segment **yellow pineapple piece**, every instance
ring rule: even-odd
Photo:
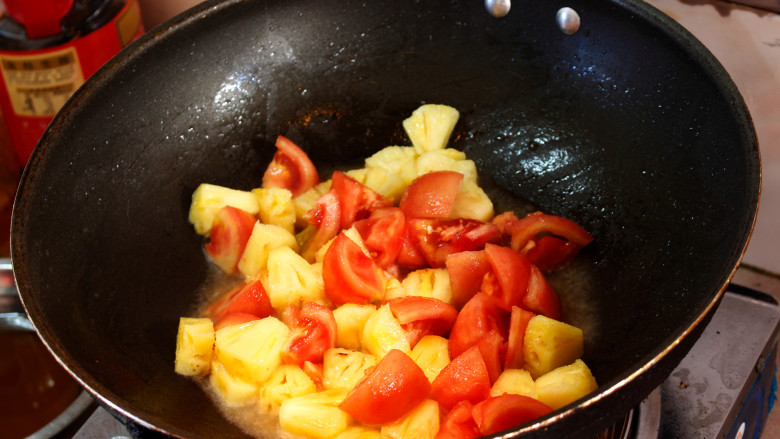
[[[584,342],[582,330],[574,326],[550,318],[542,315],[537,315],[531,318],[526,329],[523,348],[525,363],[525,367],[535,379],[559,367],[570,364],[583,355],[584,349]]]
[[[585,396],[598,388],[597,382],[586,364],[578,358],[574,363],[557,368],[543,375],[536,380],[536,391],[538,395],[538,399],[555,410],[571,403]]]
[[[361,236],[355,227],[351,227],[348,229],[342,230],[341,233],[343,233],[359,246],[363,253],[370,257],[370,253],[363,240]],[[328,249],[335,239],[335,237],[326,243],[319,249],[315,253],[315,262],[322,262],[326,253]]]
[[[364,324],[362,339],[362,345],[363,349],[381,359],[392,349],[397,349],[409,355],[411,352],[410,344],[402,327],[398,320],[393,315],[388,304],[385,304],[371,314]]]
[[[335,309],[333,313],[337,326],[337,346],[348,349],[356,350],[360,350],[362,346],[361,342],[363,330],[365,323],[369,317],[376,309],[373,305],[346,303]]]
[[[474,181],[468,181],[464,180],[461,184],[452,205],[451,216],[457,218],[465,218],[474,219],[486,222],[491,221],[494,215],[494,209],[492,201],[480,186]]]
[[[448,340],[443,337],[432,335],[427,335],[420,339],[413,349],[410,356],[423,371],[431,383],[450,362],[448,346]]]
[[[391,423],[381,426],[381,436],[393,439],[434,439],[438,432],[440,424],[440,419],[439,406],[437,402],[430,399],[426,399],[401,418]]]
[[[345,171],[344,170],[344,174],[352,178],[362,184],[365,184],[367,173],[367,168],[359,168],[357,169],[353,169]]]
[[[285,246],[297,251],[298,249],[298,244],[294,235],[283,228],[275,225],[265,224],[258,221],[255,225],[242,255],[239,261],[238,266],[238,271],[248,278],[256,278],[262,270],[266,269],[268,258],[270,251],[276,248]]]
[[[258,200],[259,211],[258,216],[262,223],[274,225],[281,227],[291,233],[295,233],[295,223],[296,219],[295,208],[292,198],[292,194],[289,190],[282,188],[257,188],[252,190]]]
[[[449,274],[446,269],[440,268],[427,268],[414,271],[408,274],[401,283],[408,295],[413,296],[419,296],[436,298],[448,304],[452,304],[452,293]]]
[[[444,148],[450,137],[459,117],[459,112],[455,109],[446,105],[426,104],[416,109],[409,118],[405,119],[402,124],[415,149],[418,154],[425,152]]]
[[[406,290],[402,284],[402,282],[388,274],[387,276],[388,278],[385,288],[384,295],[384,300],[388,301],[395,298],[410,296],[411,294]]]
[[[195,318],[181,317],[179,323],[177,338],[175,361],[175,372],[182,375],[189,376],[204,376],[209,373],[215,339],[215,334],[213,324],[211,320],[207,318]]]
[[[289,247],[283,246],[271,250],[268,255],[267,268],[268,273],[267,290],[272,307],[277,310],[282,310],[291,305],[301,306],[305,301],[322,302],[325,298],[322,276],[320,271]]]
[[[416,163],[418,176],[437,171],[452,171],[460,173],[464,175],[464,181],[471,181],[476,182],[477,178],[477,173],[476,164],[471,160],[467,160],[465,154],[458,150],[448,148],[444,149],[426,152],[418,156]]]
[[[284,400],[316,392],[318,387],[309,376],[298,365],[281,365],[274,370],[263,385],[259,392],[259,397],[258,406],[262,412],[277,412],[281,404]]]
[[[394,205],[397,205],[403,193],[408,185],[404,181],[400,175],[390,173],[382,168],[366,168],[366,172],[364,184],[381,195],[391,200]]]
[[[237,378],[228,372],[220,362],[214,361],[211,366],[212,373],[209,376],[209,381],[211,388],[225,405],[232,407],[244,406],[253,403],[258,395],[259,389],[256,384]]]
[[[221,208],[228,205],[241,209],[248,212],[253,215],[257,214],[259,210],[259,206],[256,196],[250,192],[238,190],[210,184],[201,184],[194,192],[192,196],[192,201],[189,212],[189,220],[194,226],[197,233],[204,236],[209,236],[214,218]]]
[[[382,434],[377,430],[369,427],[363,426],[349,426],[346,430],[334,437],[334,439],[383,439]]]
[[[332,438],[344,432],[352,421],[351,417],[337,406],[343,401],[348,392],[342,389],[329,389],[284,400],[280,405],[279,418],[281,429],[286,432],[299,435],[306,438],[319,439]]]
[[[319,198],[330,190],[331,180],[326,180],[328,181],[321,182],[293,199],[294,208],[296,216],[295,226],[299,228],[303,228],[309,225],[308,221],[305,216],[316,204],[317,199]]]
[[[388,146],[377,152],[365,160],[366,169],[381,169],[391,175],[395,175],[401,178],[405,187],[409,185],[418,175],[416,167],[416,162],[417,154],[413,147],[395,146]]]
[[[358,351],[339,348],[328,349],[324,354],[323,363],[323,387],[327,389],[340,388],[350,390],[361,380],[369,369],[377,365],[379,361],[375,356]]]
[[[273,316],[243,324],[224,327],[216,332],[215,349],[214,353],[216,360],[223,364],[227,372],[236,378],[249,382],[256,383],[263,383],[281,363],[281,350],[289,335],[290,329],[283,323]]]
[[[491,396],[499,396],[503,394],[513,394],[522,395],[537,399],[536,384],[528,371],[523,369],[505,369],[498,378],[491,388],[490,392]]]

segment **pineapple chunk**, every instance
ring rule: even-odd
[[[300,435],[307,438],[318,439],[332,438],[345,431],[351,422],[351,416],[337,407],[347,395],[347,391],[340,389],[331,389],[288,399],[281,403],[279,411],[279,421],[282,430],[289,433]]]
[[[327,180],[316,185],[293,199],[294,208],[296,217],[295,225],[299,228],[303,228],[309,225],[308,221],[305,216],[316,204],[317,199],[319,198],[330,190],[331,181]]]
[[[376,309],[373,305],[353,304],[347,303],[337,308],[333,311],[334,318],[337,326],[337,346],[348,349],[356,350],[360,350],[362,346],[361,342],[363,330],[365,323],[369,317]]]
[[[317,387],[313,380],[297,365],[281,365],[275,369],[260,389],[258,406],[262,412],[277,412],[281,404],[284,400],[316,392]]]
[[[175,372],[182,375],[189,376],[206,376],[209,372],[215,339],[215,334],[213,324],[211,320],[207,318],[193,318],[181,317],[179,323],[177,338],[175,361]]]
[[[476,164],[471,160],[467,160],[464,152],[450,148],[432,151],[421,154],[416,161],[418,176],[437,171],[452,171],[460,173],[464,175],[464,181],[469,181],[476,182],[477,178],[477,173]]]
[[[325,300],[324,290],[322,277],[320,272],[301,256],[289,247],[283,246],[271,250],[268,255],[267,268],[268,273],[267,290],[272,307],[277,310],[282,310],[291,305],[301,306],[306,301],[321,302]]]
[[[224,206],[229,205],[246,211],[253,215],[257,214],[259,210],[259,206],[256,196],[250,192],[237,190],[210,184],[202,184],[193,192],[191,206],[189,212],[189,220],[194,226],[197,233],[204,236],[209,236],[214,218],[218,211]]]
[[[243,324],[224,327],[216,332],[215,351],[214,355],[219,362],[225,366],[226,371],[236,378],[249,382],[260,383],[264,382],[281,363],[281,350],[289,335],[290,329],[283,323],[273,316]]]
[[[343,233],[359,246],[363,253],[370,257],[370,253],[363,240],[362,237],[354,226],[344,230],[340,233]],[[328,249],[335,239],[335,237],[326,243],[319,249],[315,253],[315,262],[322,262],[326,253]]]
[[[499,396],[505,394],[513,394],[522,395],[537,399],[537,395],[536,386],[533,379],[528,371],[523,369],[505,369],[498,378],[491,388],[490,393],[491,396]]]
[[[572,364],[557,368],[543,375],[536,380],[536,391],[538,395],[538,399],[555,410],[573,402],[597,389],[598,385],[590,370],[582,360],[578,359]]]
[[[449,275],[446,269],[440,268],[427,268],[414,271],[408,274],[401,283],[405,291],[411,296],[419,296],[435,298],[452,305],[452,292]]]
[[[262,223],[280,226],[292,234],[295,230],[296,214],[291,191],[283,188],[258,188],[252,190],[258,200],[259,211],[258,214],[259,218]]]
[[[284,246],[289,247],[297,251],[299,247],[294,235],[283,228],[275,225],[264,224],[258,221],[255,225],[238,264],[239,272],[248,278],[252,279],[257,277],[262,270],[266,269],[269,252],[276,248]]]
[[[444,148],[450,137],[459,117],[459,112],[455,109],[445,105],[425,104],[416,109],[409,118],[405,119],[402,124],[415,149],[418,154],[425,152]]]
[[[391,423],[381,426],[381,436],[393,439],[434,439],[438,432],[440,424],[439,404],[434,400],[426,399],[401,418]]]
[[[396,298],[409,296],[410,294],[403,286],[401,282],[396,278],[391,275],[387,274],[388,279],[385,288],[384,296],[384,300],[387,301]]]
[[[494,215],[494,208],[491,200],[481,187],[478,186],[476,182],[464,180],[461,184],[452,205],[451,216],[457,218],[465,218],[474,219],[486,222],[491,221]]]
[[[333,348],[328,350],[324,353],[323,364],[323,386],[327,389],[339,388],[347,390],[351,390],[364,376],[369,369],[377,365],[379,361],[375,356],[357,351],[338,348]]]
[[[363,349],[381,359],[391,350],[396,349],[400,350],[408,355],[411,353],[410,343],[407,338],[404,330],[399,322],[392,313],[388,304],[385,304],[371,314],[366,321],[364,325],[362,337],[362,345]]]
[[[383,170],[389,174],[400,177],[403,183],[405,189],[418,175],[416,167],[416,162],[417,154],[413,147],[393,146],[389,146],[384,148],[365,160],[366,169],[379,169]]]
[[[584,343],[582,330],[573,326],[542,315],[536,315],[530,319],[525,333],[523,350],[525,361],[525,367],[535,379],[559,367],[570,364],[583,355],[584,349]]]
[[[404,181],[400,175],[390,173],[384,169],[378,168],[367,168],[365,178],[364,184],[381,195],[391,200],[395,206],[397,205],[403,193],[408,185]]]
[[[334,439],[383,439],[382,434],[377,430],[368,427],[362,426],[350,426],[343,432],[337,435]]]
[[[432,335],[427,335],[420,339],[413,349],[410,356],[423,371],[431,383],[450,362],[448,347],[448,340],[443,337]]]
[[[247,405],[253,402],[257,396],[259,390],[256,384],[237,378],[230,374],[220,362],[214,361],[212,364],[212,371],[209,377],[209,382],[212,388],[220,399],[226,406],[235,407]]]
[[[345,171],[344,170],[344,174],[352,178],[362,184],[365,184],[365,180],[367,175],[367,169],[363,168],[358,169],[353,169]]]

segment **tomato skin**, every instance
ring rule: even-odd
[[[498,306],[507,311],[511,311],[513,306],[520,306],[527,291],[531,270],[531,264],[523,255],[507,247],[487,243],[485,247],[485,253],[492,269],[492,274],[497,281],[498,289],[494,283],[489,283],[481,289],[492,297]]]
[[[447,255],[464,251],[472,251],[484,249],[486,243],[497,242],[500,238],[500,231],[495,225],[472,219],[459,218],[455,219],[436,219],[412,218],[408,220],[408,225],[421,253],[430,266],[434,268],[445,268]]]
[[[401,267],[411,270],[415,270],[425,268],[429,266],[418,245],[408,219],[407,222],[399,251],[395,262]]]
[[[513,223],[511,227],[511,247],[517,251],[522,251],[533,238],[542,233],[550,234],[564,238],[581,248],[593,241],[593,237],[579,225],[569,219],[540,212],[534,212]]]
[[[524,367],[524,353],[523,349],[525,333],[526,329],[531,318],[537,314],[515,306],[512,310],[510,318],[509,331],[506,356],[504,368],[509,369],[518,369]]]
[[[475,344],[479,350],[485,364],[487,370],[491,386],[497,380],[503,369],[504,360],[506,353],[506,346],[504,338],[495,330],[492,330],[478,340]]]
[[[506,338],[507,331],[505,319],[505,312],[496,306],[492,299],[487,294],[479,292],[467,302],[460,311],[450,332],[449,345],[450,357],[454,359],[492,331],[497,332],[502,338]]]
[[[304,245],[301,254],[307,261],[314,262],[316,252],[325,244],[336,236],[341,229],[341,206],[335,191],[331,190],[317,199],[315,206],[306,215],[309,223],[317,228],[316,232],[307,241]]]
[[[522,395],[504,394],[499,396],[491,397],[475,405],[472,409],[472,415],[482,435],[494,434],[526,423],[552,412],[551,408],[538,400]]]
[[[258,279],[236,287],[226,294],[218,299],[206,310],[205,314],[210,316],[216,322],[218,322],[230,314],[246,314],[253,315],[257,318],[262,318],[270,316],[273,312],[270,299],[261,282]]]
[[[260,318],[255,315],[246,313],[236,312],[226,314],[221,318],[214,323],[214,330],[217,331],[225,327],[246,323]]]
[[[402,195],[399,205],[400,209],[409,217],[430,218],[449,218],[453,204],[464,176],[460,173],[452,171],[437,171],[424,174],[413,181]]]
[[[204,246],[206,252],[212,261],[220,267],[226,274],[236,274],[238,264],[257,220],[254,216],[243,210],[230,206],[225,206],[217,212],[212,224],[209,240]]]
[[[431,397],[447,410],[451,409],[460,401],[465,400],[475,404],[489,397],[491,385],[487,367],[477,346],[472,346],[460,355],[456,357],[440,372],[431,385]]]
[[[368,187],[340,171],[335,171],[332,175],[332,190],[334,190],[339,200],[341,207],[341,228],[346,229],[352,226],[355,221],[368,217],[371,211],[380,208],[392,206],[392,202]]]
[[[533,245],[527,245],[525,254],[530,262],[544,272],[554,271],[566,265],[578,254],[580,247],[573,243],[550,235],[544,235],[532,241]]]
[[[394,264],[401,248],[406,230],[406,219],[403,213],[399,208],[391,207],[386,207],[373,210],[368,218],[355,222],[354,226],[363,239],[366,246],[379,266],[385,268]]]
[[[542,273],[537,267],[531,265],[531,272],[528,285],[528,290],[522,302],[522,307],[538,314],[541,314],[556,320],[561,320],[562,312],[559,298]]]
[[[447,414],[441,424],[435,439],[474,439],[481,436],[472,415],[473,404],[466,400],[457,403]]]
[[[451,254],[446,257],[445,264],[449,274],[452,293],[452,303],[456,308],[460,308],[475,294],[480,290],[485,274],[491,271],[491,266],[486,257],[484,250],[466,251]]]
[[[286,364],[294,364],[302,367],[306,362],[321,363],[325,351],[336,346],[337,331],[336,322],[332,312],[328,307],[312,302],[306,302],[299,312],[294,306],[291,310],[291,316],[286,316],[285,320],[291,320],[291,331],[281,353],[282,361]]]
[[[407,413],[428,397],[431,385],[421,368],[406,354],[399,350],[390,350],[374,368],[367,372],[364,377],[350,392],[339,407],[346,412],[356,420],[368,425],[378,425],[394,421]]]
[[[373,300],[379,300],[383,297],[385,284],[384,276],[382,271],[372,258],[363,253],[360,247],[344,233],[339,233],[325,253],[322,266],[324,290],[326,296],[338,305],[348,303],[366,304]]]
[[[262,179],[263,187],[275,187],[287,189],[292,192],[293,197],[297,196],[319,183],[319,176],[316,168],[306,153],[294,143],[285,137],[278,135],[275,145],[277,150],[265,172]]]
[[[388,302],[391,311],[401,324],[402,328],[405,330],[412,349],[420,339],[426,335],[444,335],[449,332],[458,314],[457,310],[450,305],[438,299],[418,296],[407,296],[393,299]]]

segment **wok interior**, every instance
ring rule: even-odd
[[[348,168],[383,146],[408,143],[400,124],[421,102],[449,104],[462,112],[451,143],[477,162],[481,181],[495,199],[497,211],[538,209],[577,220],[596,238],[569,268],[550,276],[563,301],[567,319],[586,330],[586,361],[602,386],[597,395],[645,365],[692,325],[712,302],[738,261],[752,225],[758,194],[758,152],[745,108],[722,69],[674,27],[667,35],[647,21],[649,7],[626,2],[515,2],[513,13],[501,21],[489,17],[478,1],[444,2],[315,1],[209,3],[174,23],[170,30],[154,30],[92,78],[55,120],[36,151],[19,190],[13,225],[13,255],[23,302],[42,337],[70,371],[112,407],[145,424],[178,436],[229,437],[242,435],[221,416],[196,384],[172,372],[178,317],[191,314],[209,271],[200,240],[186,220],[191,194],[202,181],[242,189],[257,187],[279,133],[300,144],[322,169]],[[579,10],[584,27],[570,37],[555,28],[554,13],[562,5]],[[638,395],[659,384],[654,377],[635,380]],[[611,401],[631,402],[642,395]]]

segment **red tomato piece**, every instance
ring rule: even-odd
[[[500,232],[495,225],[472,219],[459,218],[455,219],[435,219],[413,218],[408,221],[408,225],[421,253],[430,266],[436,268],[445,268],[446,259],[448,255],[465,251],[473,251],[483,249],[486,243],[496,242],[500,237]]]
[[[396,258],[396,262],[400,267],[412,270],[415,270],[425,268],[429,266],[421,251],[413,234],[409,221],[407,219],[407,222],[398,255]]]
[[[499,288],[495,288],[495,283],[488,283],[481,289],[492,297],[498,306],[507,311],[511,311],[513,306],[520,306],[528,288],[528,284],[531,271],[531,265],[523,255],[507,247],[487,243],[485,247],[485,254],[492,268],[492,274],[497,282]]]
[[[476,251],[465,251],[448,255],[445,260],[445,265],[449,274],[452,293],[452,304],[457,308],[461,307],[475,294],[480,290],[485,274],[491,271],[491,266],[486,257],[483,249]]]
[[[358,245],[342,232],[335,239],[325,253],[322,266],[324,289],[325,294],[336,304],[353,303],[363,304],[383,298],[385,282],[383,273],[374,260],[365,254]]]
[[[212,223],[209,242],[204,245],[205,250],[211,260],[225,272],[229,274],[237,273],[237,265],[244,250],[257,220],[254,216],[243,210],[230,206],[224,206],[217,213]]]
[[[217,331],[225,327],[241,324],[260,319],[256,315],[245,313],[235,312],[233,313],[229,313],[225,315],[214,324],[214,330]]]
[[[455,358],[439,373],[432,383],[430,396],[447,410],[451,409],[459,402],[465,400],[475,404],[489,397],[491,385],[488,370],[478,347],[473,346]]]
[[[334,190],[339,200],[341,207],[341,228],[344,229],[351,227],[354,222],[368,217],[371,211],[380,208],[392,206],[392,201],[384,197],[375,191],[340,171],[335,171],[332,175],[332,190]]]
[[[541,212],[534,212],[513,223],[511,227],[511,234],[512,238],[511,243],[512,248],[522,252],[529,242],[540,234],[549,234],[563,238],[581,248],[593,241],[593,237],[586,231],[576,223],[568,219],[557,216],[545,214]]]
[[[510,318],[509,331],[506,356],[504,368],[509,369],[518,369],[524,367],[524,353],[523,348],[526,329],[530,320],[535,314],[531,312],[515,306],[512,310]]]
[[[359,422],[370,425],[378,425],[394,421],[407,413],[428,397],[431,386],[422,369],[406,354],[399,350],[391,350],[380,361],[376,366],[366,373],[364,377],[350,392],[339,407]]]
[[[276,146],[277,150],[263,176],[262,181],[263,187],[275,187],[287,189],[292,192],[293,197],[297,196],[319,183],[319,176],[315,167],[306,153],[294,143],[285,137],[280,135],[276,140]]]
[[[374,259],[380,267],[386,268],[394,263],[401,249],[406,229],[406,220],[402,211],[394,206],[373,210],[368,218],[355,222],[354,226],[363,239],[366,246]]]
[[[560,301],[556,293],[539,269],[535,266],[531,266],[531,272],[528,285],[528,291],[522,302],[522,307],[538,314],[541,314],[556,320],[561,320],[561,310]]]
[[[438,299],[418,296],[408,296],[393,299],[388,302],[392,312],[404,329],[411,346],[414,347],[419,340],[426,335],[444,335],[449,332],[458,314],[457,310],[450,305]]]
[[[502,338],[506,338],[507,331],[505,320],[505,312],[500,309],[487,294],[480,292],[468,301],[460,311],[450,332],[449,345],[450,357],[454,359],[492,331],[497,332]]]
[[[457,403],[447,414],[440,426],[435,439],[474,439],[481,436],[472,415],[473,404],[468,401],[464,400]]]
[[[301,254],[304,258],[310,262],[314,261],[316,252],[325,244],[336,236],[341,229],[341,209],[339,201],[334,191],[331,190],[319,198],[316,202],[315,206],[305,215],[311,225],[317,228],[313,235],[309,238],[303,246]]]
[[[221,320],[229,314],[249,314],[259,318],[270,316],[273,312],[270,299],[261,282],[258,280],[249,282],[237,287],[218,299],[206,310],[205,314],[211,316],[213,320],[217,322]]]
[[[292,317],[293,322],[290,333],[281,353],[282,361],[286,364],[292,364],[303,366],[305,362],[321,363],[325,351],[336,346],[337,330],[336,321],[330,308],[313,302],[306,302],[300,310],[293,308]]]
[[[561,268],[570,262],[576,255],[581,248],[569,241],[549,235],[544,235],[531,241],[533,245],[526,245],[526,249],[525,254],[529,261],[544,272],[552,271]]]
[[[399,206],[408,217],[431,218],[449,218],[453,204],[464,176],[460,173],[452,171],[437,171],[424,174],[413,181],[402,195]]]
[[[551,408],[545,404],[535,399],[522,395],[504,394],[499,396],[491,397],[475,405],[472,410],[472,415],[482,435],[491,435],[526,423],[552,412]]]
[[[477,341],[476,344],[485,363],[490,380],[491,385],[497,380],[503,369],[504,360],[506,353],[506,345],[503,337],[496,331],[494,330],[489,332]]]

